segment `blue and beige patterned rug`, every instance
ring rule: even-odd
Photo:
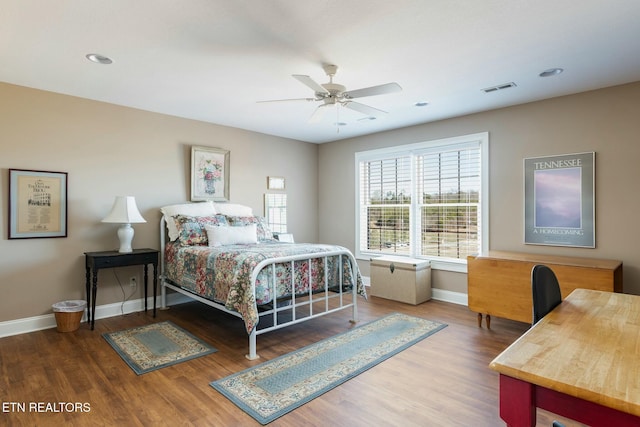
[[[395,313],[293,352],[211,383],[213,387],[262,424],[266,424],[321,395],[445,327],[443,324],[399,313]]]
[[[107,333],[102,335],[122,358],[138,375],[218,351],[216,349],[188,332],[169,321],[165,321],[120,331]]]

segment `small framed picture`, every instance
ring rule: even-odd
[[[13,239],[67,237],[67,172],[57,172],[9,169],[9,227],[8,238]]]
[[[207,200],[229,202],[229,151],[217,148],[193,146],[191,153],[191,201],[205,201]]]
[[[282,177],[269,176],[267,180],[267,188],[270,190],[284,190],[285,188],[285,179],[286,178]]]

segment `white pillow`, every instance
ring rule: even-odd
[[[175,241],[179,237],[179,232],[172,217],[179,215],[192,216],[192,217],[205,216],[212,216],[217,214],[213,201],[206,201],[204,202],[178,204],[165,206],[160,209],[165,218],[169,237],[171,241]]]
[[[237,244],[257,244],[257,232],[256,223],[244,226],[205,226],[208,239],[208,245],[212,247]]]
[[[252,216],[252,209],[251,207],[239,204],[225,203],[215,203],[214,205],[217,213],[228,216]]]

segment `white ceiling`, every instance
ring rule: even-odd
[[[0,0],[0,81],[60,93],[316,143],[330,141],[640,80],[640,1],[636,0],[175,0]],[[377,120],[359,120],[365,117],[345,108],[336,109],[317,124],[307,123],[317,104],[312,102],[256,103],[261,100],[312,97],[313,92],[290,75],[307,74],[320,84],[329,81],[322,69],[323,62],[340,66],[334,81],[350,90],[391,82],[400,83],[403,92],[357,99],[390,114]],[[85,59],[87,53],[98,53],[114,59],[112,65],[99,65]],[[514,81],[517,87],[486,94],[480,89]],[[543,79],[537,74],[551,67],[564,67],[564,74]],[[417,101],[428,101],[428,107],[414,107]],[[348,123],[336,128],[335,121]]]

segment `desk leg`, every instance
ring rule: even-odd
[[[91,281],[90,268],[86,266],[86,279],[85,283],[86,291],[87,313],[87,321],[88,325],[91,325],[92,316],[91,315],[91,287],[90,285]]]
[[[144,306],[145,314],[147,311],[147,297],[148,277],[148,265],[144,264]]]
[[[536,427],[536,411],[535,386],[529,383],[501,374],[500,375],[500,416],[506,423],[508,427]]]
[[[478,327],[482,328],[482,319],[483,317],[482,313],[478,313],[477,317],[478,323]],[[487,329],[490,329],[491,316],[488,313],[485,318],[486,320]]]
[[[92,313],[91,318],[91,330],[94,330],[95,322],[96,297],[97,293],[97,281],[98,269],[94,268],[93,270],[92,281],[92,285],[91,308]]]
[[[158,265],[154,263],[153,282],[152,284],[153,288],[153,316],[155,319],[156,315],[156,293],[158,277]]]

